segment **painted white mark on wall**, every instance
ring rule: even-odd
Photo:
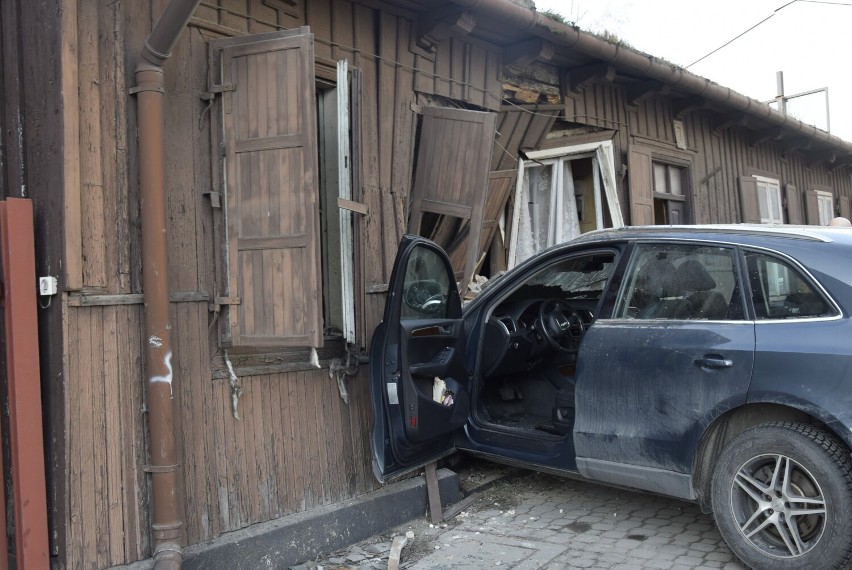
[[[161,338],[156,336],[152,336],[148,339],[149,345],[150,345],[155,348],[159,348],[163,346],[163,342]]]
[[[162,383],[167,383],[171,386],[173,378],[173,371],[171,362],[172,356],[172,352],[168,352],[166,356],[165,355],[164,364],[167,370],[167,374],[159,376],[153,376],[150,378],[150,382],[155,383],[164,382]]]

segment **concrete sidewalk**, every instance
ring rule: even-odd
[[[385,570],[393,535],[408,535],[407,545],[403,549],[400,567],[414,570],[475,569],[496,567],[522,570],[590,568],[648,569],[743,569],[724,544],[710,516],[702,514],[697,506],[691,503],[551,476],[524,471],[517,475],[502,479],[483,492],[475,503],[442,525],[430,525],[425,516],[335,553],[298,566],[299,570],[321,567],[325,570]],[[488,464],[475,464],[458,472],[462,481],[471,479],[470,469],[488,471]]]

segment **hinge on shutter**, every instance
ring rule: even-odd
[[[209,91],[200,93],[199,96],[202,100],[207,101],[208,103],[201,113],[199,120],[199,130],[203,130],[203,121],[205,116],[209,111],[214,103],[217,95],[226,92],[231,92],[236,91],[236,85],[232,83],[227,84],[215,85],[210,86]],[[226,107],[225,112],[230,114],[230,109]]]
[[[218,314],[223,306],[240,305],[241,303],[241,297],[228,297],[216,296],[212,302],[208,303],[208,309],[210,312]]]

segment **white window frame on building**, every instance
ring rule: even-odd
[[[834,200],[831,192],[819,190],[815,190],[817,197],[817,201],[819,221],[819,225],[826,227],[834,216]]]
[[[759,211],[760,219],[760,223],[767,224],[783,224],[784,220],[780,181],[776,179],[756,175],[752,177],[756,180]]]
[[[519,161],[514,204],[512,231],[509,244],[508,267],[513,267],[544,248],[564,242],[580,234],[579,225],[589,208],[584,204],[584,198],[577,196],[571,169],[572,160],[592,159],[592,198],[594,202],[595,229],[605,228],[604,209],[604,195],[612,227],[620,227],[624,225],[617,194],[612,142],[608,140],[563,147],[528,152]],[[551,167],[553,171],[549,195],[543,199],[548,203],[537,204],[532,198],[529,173],[542,167]],[[542,225],[546,226],[544,238],[536,237],[540,232],[536,228]],[[575,199],[566,200],[567,195]]]

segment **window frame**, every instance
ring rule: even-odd
[[[715,323],[738,324],[751,324],[753,320],[752,308],[745,294],[744,267],[739,245],[734,243],[684,239],[678,240],[660,240],[644,239],[634,241],[631,245],[626,266],[620,276],[618,286],[614,294],[610,316],[607,320],[638,325],[651,321],[671,323]],[[680,246],[700,248],[719,248],[731,251],[732,269],[734,273],[734,286],[731,299],[729,303],[733,302],[733,295],[738,294],[741,308],[743,315],[741,319],[640,319],[617,316],[625,302],[628,287],[633,285],[632,273],[635,271],[643,246]]]
[[[561,165],[567,162],[591,157],[593,168],[594,198],[596,210],[596,230],[605,228],[603,207],[605,197],[613,228],[624,227],[616,185],[613,146],[611,139],[590,143],[526,152],[518,161],[518,170],[514,198],[514,208],[507,263],[507,269],[511,269],[525,260],[517,259],[521,209],[516,205],[525,203],[523,197],[526,191],[525,178],[525,170],[527,163],[538,165],[546,164]],[[562,180],[565,168],[558,168],[551,184],[551,193],[558,180]],[[562,192],[557,192],[554,202],[563,205]],[[556,223],[561,225],[561,217],[557,217]]]
[[[750,279],[744,277],[743,284],[747,299],[748,308],[752,322],[758,325],[765,324],[776,324],[783,323],[788,324],[831,321],[843,319],[843,312],[840,306],[830,294],[805,266],[794,258],[782,252],[768,248],[750,245],[739,247],[740,264],[743,272],[747,272],[747,265],[746,254],[750,252],[777,258],[781,260],[798,272],[803,279],[818,293],[835,313],[830,316],[777,319],[758,319],[755,309]]]
[[[817,205],[818,209],[819,225],[823,226],[827,226],[833,217],[834,217],[835,209],[834,197],[832,192],[826,190],[814,189],[817,197]],[[824,205],[827,201],[828,207],[827,213],[824,217]]]
[[[758,212],[761,220],[760,224],[771,224],[784,225],[784,220],[783,199],[781,193],[781,185],[780,180],[775,178],[754,174],[752,176],[756,182],[758,205]],[[779,217],[776,219],[772,217],[770,197],[767,193],[766,197],[767,211],[768,217],[763,215],[760,211],[760,200],[762,189],[768,190],[774,190],[777,199],[778,211]]]

